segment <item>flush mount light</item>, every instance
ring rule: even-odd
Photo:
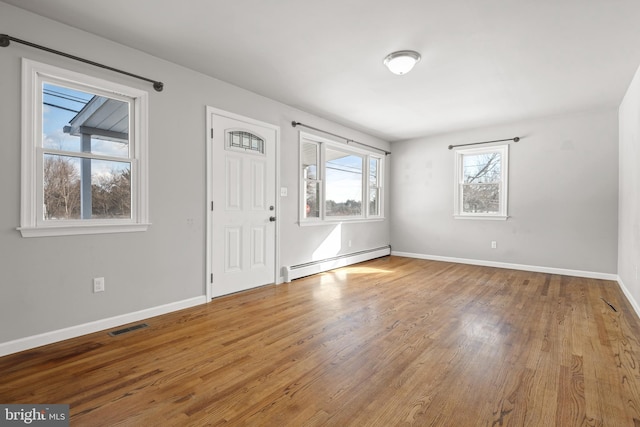
[[[384,64],[393,74],[402,75],[408,73],[421,58],[421,56],[418,52],[409,50],[400,51],[394,52],[386,56],[384,60]]]

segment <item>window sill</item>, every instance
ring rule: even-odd
[[[372,218],[364,219],[366,218],[350,219],[345,219],[319,220],[314,220],[298,221],[298,225],[301,227],[313,226],[332,225],[347,223],[365,223],[382,222],[387,218],[381,217],[377,218]]]
[[[481,220],[496,220],[500,221],[500,220],[504,221],[508,219],[509,217],[510,216],[502,215],[454,215],[455,220],[456,219],[460,219]]]
[[[17,230],[20,231],[23,238],[36,237],[60,236],[73,235],[102,234],[133,232],[145,232],[151,224],[146,223],[144,224],[100,224],[78,225],[68,225],[37,227],[18,227]]]

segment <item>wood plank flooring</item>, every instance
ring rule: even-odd
[[[268,286],[215,300],[211,303],[147,320],[149,327],[116,337],[102,332],[0,358],[0,403],[70,403],[72,426],[194,426],[215,425],[300,426],[574,426],[640,426],[640,322],[615,282],[395,257],[387,257],[276,286]]]

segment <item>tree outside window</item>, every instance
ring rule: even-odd
[[[454,210],[456,216],[461,218],[468,217],[494,219],[507,219],[507,179],[508,145],[503,146],[462,150],[456,150],[456,171],[457,177]]]

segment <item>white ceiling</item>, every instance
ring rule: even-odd
[[[398,140],[536,117],[619,105],[640,60],[640,0],[359,0],[80,0],[4,0],[5,2],[182,65],[284,103],[389,140]],[[410,74],[393,76],[381,63],[392,50],[417,49],[423,58]]]

